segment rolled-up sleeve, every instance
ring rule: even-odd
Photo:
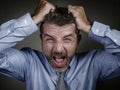
[[[89,37],[94,40],[99,42],[100,43],[104,45],[105,49],[105,51],[101,51],[101,50],[96,53],[94,57],[94,65],[96,70],[95,70],[98,76],[97,78],[100,80],[108,79],[111,78],[115,77],[120,76],[120,31],[115,29],[110,29],[110,27],[109,26],[98,22],[94,22],[94,23],[89,34]]]
[[[17,19],[14,19],[9,21],[5,23],[0,26],[0,51],[6,49],[4,48],[8,48],[11,47],[15,45],[20,41],[24,39],[26,37],[30,35],[39,29],[38,28],[37,26],[33,21],[29,13],[28,13],[23,16]]]
[[[99,42],[104,45],[106,51],[110,53],[118,53],[116,54],[120,53],[120,31],[115,29],[110,29],[110,27],[109,26],[98,22],[94,22],[94,23],[89,34],[89,37],[94,40]]]
[[[13,19],[5,23],[0,26],[0,73],[5,75],[13,77],[22,81],[24,81],[25,77],[26,68],[28,63],[26,57],[25,59],[25,54],[23,54],[23,52],[19,50],[14,49],[10,48],[15,45],[26,37],[37,31],[38,29],[37,25],[35,24],[31,17],[29,13],[28,13],[23,16],[17,19]]]

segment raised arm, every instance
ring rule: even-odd
[[[45,15],[49,13],[50,11],[54,11],[55,8],[54,7],[52,4],[44,0],[40,0],[40,2],[39,2],[37,7],[36,7],[35,11],[32,16],[32,19],[31,16],[28,12],[26,15],[25,15],[17,19],[14,19],[9,21],[5,23],[0,26],[0,51],[6,49],[4,48],[8,48],[11,47],[15,45],[26,37],[30,35],[36,31],[38,30],[38,28],[36,24],[37,24],[41,23],[44,19]]]
[[[120,53],[120,39],[119,34],[120,36],[120,31],[119,31],[115,29],[109,29],[111,28],[107,25],[97,22],[93,22],[93,24],[91,24],[87,17],[87,16],[83,7],[81,6],[73,6],[69,5],[68,8],[70,13],[71,12],[75,18],[76,22],[76,23],[78,30],[80,30],[86,33],[88,33],[89,37],[99,42],[105,46],[106,51],[108,51],[110,53]]]
[[[89,38],[93,39],[104,45],[105,49],[105,51],[93,50],[94,54],[92,60],[91,59],[92,65],[92,67],[94,71],[94,77],[98,78],[96,79],[98,80],[102,80],[112,78],[118,76],[120,76],[120,38],[119,34],[120,36],[120,31],[119,31],[115,29],[110,29],[110,27],[109,26],[95,21],[92,25],[91,25],[89,20],[88,20],[83,7],[79,6],[69,6],[68,9],[69,7],[69,12],[70,12],[74,15],[78,29],[86,33],[88,33]]]
[[[14,48],[10,48],[22,40],[26,37],[30,35],[36,31],[38,30],[38,28],[36,24],[38,24],[42,22],[42,20],[44,20],[45,15],[49,13],[50,10],[54,10],[54,6],[48,2],[43,0],[40,2],[39,2],[37,7],[31,19],[31,15],[28,13],[25,15],[17,19],[11,20],[5,23],[0,26],[0,73],[16,78],[23,81],[25,80],[25,76],[27,72],[28,67],[29,69],[29,64],[32,58],[34,58],[30,55],[32,54],[28,54],[27,51],[12,49]],[[28,57],[25,55],[29,55]],[[29,59],[27,58],[30,57]]]

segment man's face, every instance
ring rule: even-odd
[[[43,26],[42,42],[42,49],[47,58],[48,62],[50,63],[53,68],[54,69],[59,72],[65,71],[69,64],[76,50],[78,43],[77,38],[77,34],[75,32],[76,29],[74,24],[68,24],[63,26],[59,26],[55,24],[45,23]]]

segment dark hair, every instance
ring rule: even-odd
[[[68,11],[68,8],[62,7],[56,7],[55,11],[54,12],[50,12],[50,13],[46,15],[45,20],[41,23],[40,28],[40,32],[42,36],[43,30],[43,24],[46,23],[51,23],[56,24],[60,26],[62,26],[66,24],[70,24],[74,23],[75,25],[75,20],[71,12],[70,14]],[[75,33],[79,34],[79,30],[75,30],[78,31]],[[76,27],[76,29],[77,29],[77,28]]]

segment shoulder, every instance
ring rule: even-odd
[[[37,60],[37,61],[41,61],[42,59],[45,59],[45,55],[41,51],[33,49],[32,48],[26,47],[21,49],[22,52],[29,61],[32,60],[32,61],[36,61]],[[35,59],[37,59],[35,60]]]

